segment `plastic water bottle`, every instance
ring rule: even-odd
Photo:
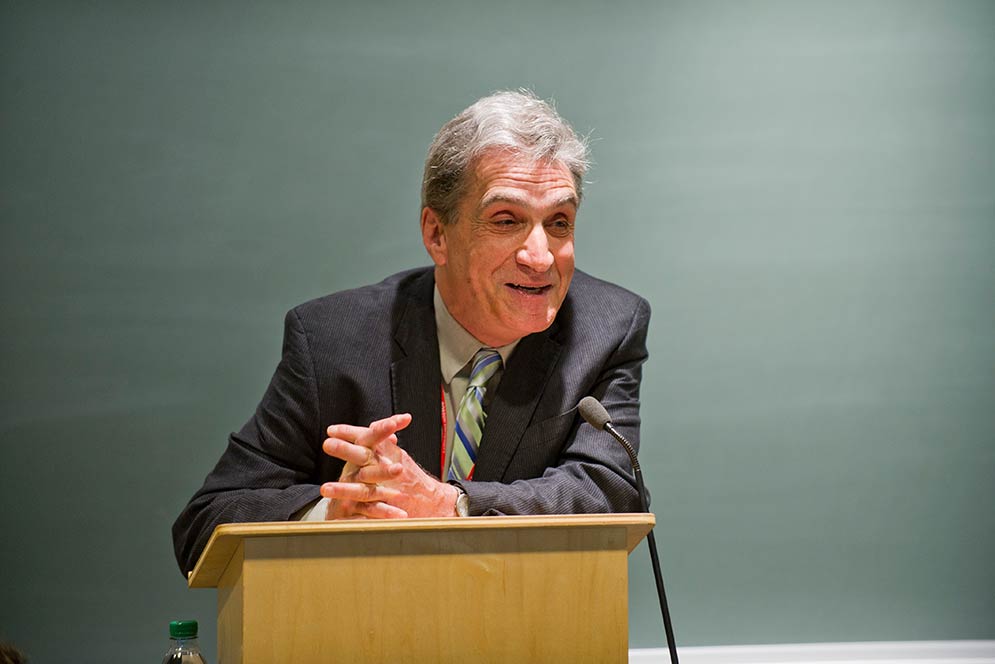
[[[198,641],[198,623],[194,620],[180,620],[171,622],[169,626],[170,646],[164,657],[162,664],[208,664],[200,651]]]

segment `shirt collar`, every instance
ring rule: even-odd
[[[470,361],[479,349],[488,346],[478,340],[457,322],[449,312],[436,285],[434,289],[433,298],[440,353],[440,364],[443,381],[448,385],[453,379]],[[509,344],[495,349],[501,357],[502,361],[506,367],[512,353],[520,340],[517,340]]]

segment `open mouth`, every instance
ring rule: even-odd
[[[536,295],[543,294],[552,288],[552,285],[533,286],[529,286],[518,284],[508,283],[507,286],[520,292],[531,295]]]

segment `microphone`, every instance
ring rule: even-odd
[[[577,404],[581,415],[590,425],[599,430],[606,430],[623,446],[629,457],[637,478],[643,511],[648,511],[648,501],[642,481],[641,470],[635,450],[629,442],[612,426],[610,417],[604,406],[594,397],[586,396]]]
[[[616,428],[612,426],[610,416],[604,406],[592,396],[586,396],[578,403],[578,409],[582,417],[595,429],[606,431],[620,443],[626,451],[632,465],[637,485],[642,511],[648,512],[648,499],[640,467],[635,449]],[[659,560],[653,529],[647,534],[652,564],[670,656],[672,664],[679,664],[676,646]]]

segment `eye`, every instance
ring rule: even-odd
[[[564,218],[558,218],[547,222],[546,226],[550,234],[556,237],[566,237],[572,234],[574,223]]]

